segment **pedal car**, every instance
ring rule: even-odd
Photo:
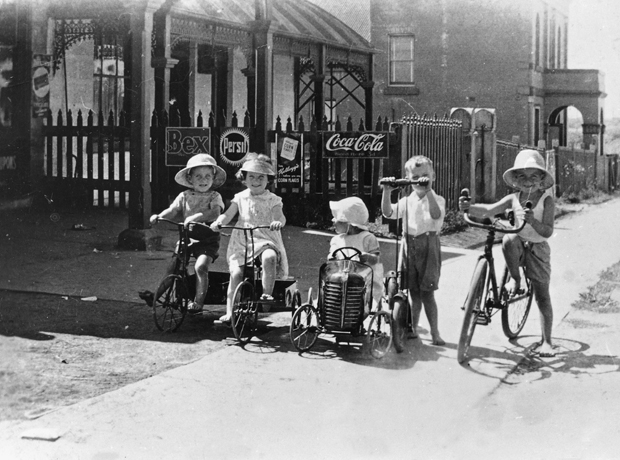
[[[372,311],[373,301],[372,291],[373,281],[373,271],[370,266],[353,259],[362,253],[354,247],[339,248],[334,255],[344,257],[340,259],[329,260],[320,267],[319,278],[318,299],[312,300],[312,289],[308,295],[308,301],[294,311],[290,329],[290,338],[296,349],[301,352],[310,350],[322,332],[335,335],[337,340],[344,335],[364,338],[364,347],[374,358],[381,358],[389,351],[392,344],[392,322],[391,315],[380,308],[376,311]],[[366,316],[371,318],[367,331],[363,326]]]

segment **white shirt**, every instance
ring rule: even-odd
[[[429,204],[427,195],[420,199],[416,193],[412,192],[409,196],[401,198],[398,203],[391,204],[392,210],[391,215],[385,217],[398,218],[403,218],[403,234],[417,236],[429,232],[440,232],[445,218],[445,199],[432,190],[427,193],[433,193],[441,212],[440,219],[433,219],[430,214]]]

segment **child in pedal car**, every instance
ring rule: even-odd
[[[367,208],[363,201],[357,197],[351,197],[336,201],[330,201],[330,206],[333,216],[334,227],[337,235],[331,238],[328,259],[350,257],[355,253],[348,254],[344,251],[340,251],[336,254],[333,253],[340,248],[353,247],[361,251],[359,261],[373,268],[373,286],[372,290],[375,311],[377,310],[383,294],[383,265],[380,261],[380,252],[379,243],[375,235],[369,232],[367,227],[369,216]],[[369,315],[368,305],[365,305],[365,315]]]

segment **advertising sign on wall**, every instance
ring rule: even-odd
[[[388,133],[384,132],[323,132],[323,153],[324,158],[354,158],[373,159],[388,158]]]
[[[220,145],[220,155],[223,162],[231,166],[240,167],[249,151],[250,137],[248,132],[242,128],[228,128],[221,133],[219,145]]]
[[[184,167],[191,156],[202,153],[210,153],[210,128],[169,127],[166,127],[166,166],[179,166]]]
[[[276,137],[277,165],[277,187],[290,187],[299,188],[303,186],[303,135],[277,133]]]
[[[45,117],[50,107],[50,77],[51,61],[52,57],[49,55],[33,54],[32,97],[33,117]]]

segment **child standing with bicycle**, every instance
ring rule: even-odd
[[[245,263],[260,257],[262,265],[262,283],[263,293],[260,300],[267,302],[273,301],[272,295],[276,277],[288,277],[288,261],[280,231],[287,221],[283,213],[282,199],[266,188],[275,179],[275,172],[268,156],[261,154],[249,153],[236,177],[248,188],[234,196],[229,208],[212,223],[211,229],[218,232],[238,214],[237,227],[269,226],[269,229],[255,229],[253,245],[247,248],[244,232],[236,229],[232,231],[227,253],[230,273],[230,281],[227,293],[227,307],[226,314],[220,317],[220,321],[226,323],[230,322],[233,308],[232,302],[236,287],[243,281]]]
[[[414,183],[412,193],[402,198],[396,203],[391,203],[391,193],[395,188],[388,183],[383,183],[382,204],[382,212],[386,218],[403,219],[403,243],[399,260],[400,270],[403,274],[402,287],[408,289],[412,318],[413,337],[417,338],[417,327],[423,304],[430,328],[433,345],[444,345],[445,341],[441,338],[438,328],[438,311],[434,293],[438,287],[441,265],[441,252],[439,236],[445,216],[445,199],[435,193],[433,189],[434,171],[432,161],[424,156],[414,156],[405,163],[406,178]],[[388,182],[395,178],[384,178]]]
[[[204,301],[208,288],[208,274],[210,265],[217,259],[220,242],[220,234],[211,232],[209,228],[191,224],[198,222],[209,224],[219,217],[224,208],[224,204],[221,195],[213,190],[224,184],[226,180],[226,174],[213,157],[207,154],[196,154],[189,159],[185,168],[181,169],[175,176],[175,182],[190,189],[181,192],[167,209],[158,214],[152,215],[150,219],[151,224],[155,224],[162,218],[168,219],[181,217],[190,231],[189,235],[191,239],[190,252],[196,258],[195,269],[197,281],[195,299],[188,304],[188,310],[194,314],[203,310]],[[173,256],[173,260],[167,269],[166,276],[171,274],[174,270],[176,260]],[[178,252],[181,241],[177,245]]]
[[[551,191],[555,181],[546,169],[544,160],[537,150],[526,149],[519,152],[512,167],[503,173],[503,179],[508,186],[517,189],[517,193],[509,194],[494,204],[471,204],[466,197],[459,198],[459,210],[468,211],[471,218],[488,218],[509,211],[514,211],[516,227],[523,221],[527,222],[524,227],[518,234],[505,234],[502,243],[503,252],[512,280],[505,286],[509,295],[516,295],[522,291],[519,267],[524,266],[525,275],[531,282],[541,317],[542,340],[536,345],[540,357],[554,357],[555,353],[551,338],[553,315],[549,289],[551,269],[550,258],[550,249],[547,239],[553,234],[555,211],[554,199]],[[525,204],[531,201],[531,209],[527,209]]]
[[[328,259],[333,259],[335,256],[334,252],[341,248],[352,247],[360,250],[359,261],[371,267],[373,271],[373,295],[374,305],[376,309],[383,295],[383,265],[380,261],[380,250],[379,243],[375,235],[369,232],[367,226],[369,215],[367,207],[359,197],[351,197],[336,201],[330,201],[330,206],[333,216],[333,221],[337,235],[331,238]],[[364,311],[367,316],[369,311]]]

